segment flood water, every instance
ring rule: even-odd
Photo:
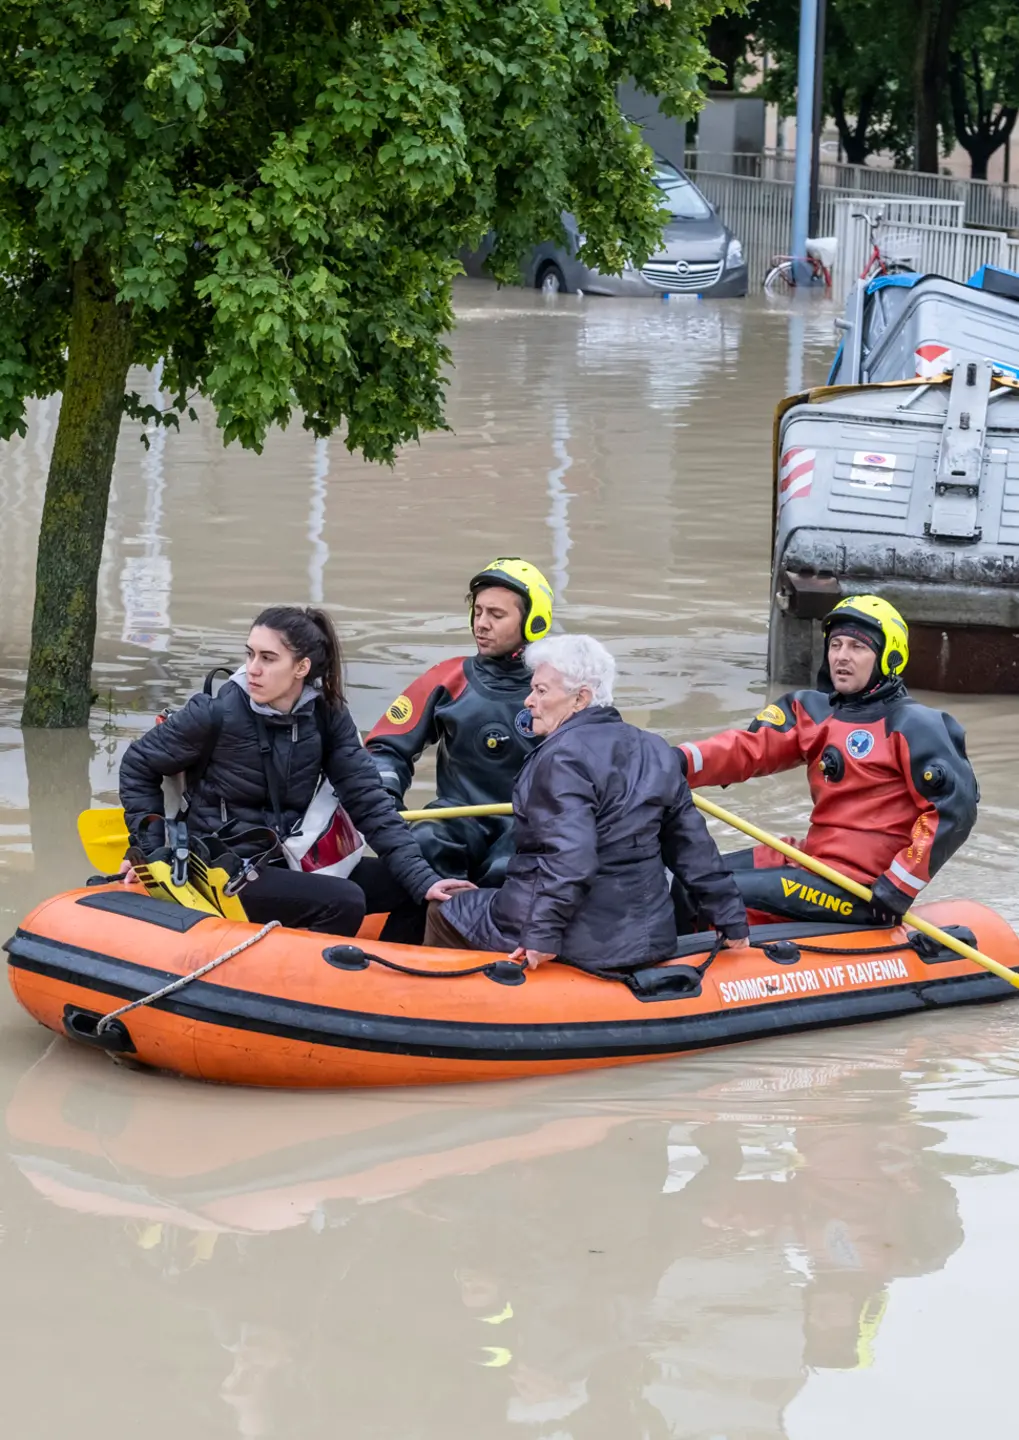
[[[0,997],[0,1284],[5,1316],[0,1409],[10,1434],[42,1440],[132,1423],[153,1440],[352,1436],[381,1440],[763,1440],[1007,1433],[1019,1182],[1019,1009],[1009,1005],[810,1034],[616,1071],[471,1088],[311,1096],[234,1091],[123,1070],[36,1027],[5,992]],[[222,449],[211,417],[143,448],[126,425],[119,452],[100,589],[95,708],[89,733],[22,733],[17,725],[29,640],[36,536],[57,401],[33,407],[28,439],[0,447],[0,923],[6,936],[34,903],[87,877],[73,822],[90,802],[115,803],[118,756],[162,706],[183,701],[213,665],[237,663],[250,618],[269,601],[324,602],[345,635],[350,704],[365,729],[420,669],[469,645],[462,599],[467,578],[497,553],[524,554],[551,576],[565,627],[595,632],[617,655],[625,715],[678,741],[750,719],[766,694],[771,415],[786,388],[823,378],[834,348],[830,310],[769,308],[765,301],[663,304],[507,294],[479,282],[460,289],[446,433],[405,451],[392,470],[372,468],[298,430],[272,436],[261,458]],[[1019,744],[1013,699],[952,697],[984,792],[979,829],[931,890],[982,899],[1018,923]],[[725,803],[780,833],[804,833],[807,790],[802,772],[726,792]],[[158,377],[136,375],[144,399],[158,393]]]

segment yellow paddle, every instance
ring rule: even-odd
[[[782,854],[802,867],[818,875],[867,903],[873,900],[872,892],[865,886],[698,794],[693,792],[692,799],[698,809]],[[78,819],[78,830],[89,861],[103,874],[113,873],[118,869],[127,847],[128,839],[123,811],[112,809],[82,811]],[[907,910],[902,920],[944,947],[977,964],[1019,989],[1019,975],[978,950]],[[410,822],[513,814],[510,804],[489,804],[403,811],[403,818]]]
[[[833,883],[867,903],[873,899],[871,890],[797,848],[764,831],[694,792],[693,797],[695,805],[703,812],[741,831],[753,839],[777,851],[806,869]],[[901,917],[914,928],[947,948],[979,965],[1019,989],[1019,975],[938,927],[908,911]]]
[[[831,867],[694,792],[691,797],[698,809],[738,830],[760,843],[769,846],[804,868],[815,873],[867,903],[873,899],[871,890]],[[1019,975],[978,950],[908,910],[902,920],[943,946],[981,966],[1018,989]],[[491,815],[513,813],[510,805],[490,805],[444,810],[405,812],[406,819],[452,817],[460,814]]]
[[[105,808],[82,811],[78,818],[78,832],[88,860],[100,874],[111,874],[117,872],[126,852],[129,841],[123,809]],[[401,811],[404,819],[410,822],[426,820],[444,820],[495,815],[510,815],[513,809],[509,804],[497,805],[488,804]]]

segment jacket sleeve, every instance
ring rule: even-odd
[[[435,711],[441,700],[458,697],[466,686],[463,658],[440,663],[415,680],[406,691],[396,698],[367,736],[365,744],[387,791],[401,801],[413,778],[416,763],[425,749],[440,739]]]
[[[901,848],[884,873],[884,880],[912,903],[927,883],[965,841],[976,822],[979,793],[976,778],[967,757],[963,728],[950,716],[919,705],[910,706],[893,738],[899,751],[903,772],[918,809],[908,843]]]
[[[598,845],[596,819],[596,793],[593,780],[579,756],[564,753],[557,747],[530,763],[542,766],[531,787],[530,801],[541,814],[541,853],[535,856],[534,885],[529,914],[521,926],[521,944],[526,948],[557,955],[561,949],[565,929],[593,883],[598,869]]]
[[[203,755],[207,741],[214,727],[215,699],[201,692],[192,696],[186,704],[129,745],[121,762],[119,781],[120,797],[130,835],[136,841],[141,826],[149,815],[164,815],[162,777],[186,770],[196,765]]]
[[[392,874],[416,902],[441,878],[428,865],[410,828],[398,813],[393,796],[386,789],[372,759],[362,745],[352,717],[345,706],[330,711],[329,751],[325,767],[326,773],[342,805],[380,858],[385,860]]]
[[[666,864],[688,890],[710,924],[726,938],[742,938],[750,934],[744,903],[734,875],[728,870],[700,812],[695,808],[688,784],[680,778],[681,789],[676,805],[665,814],[661,830],[662,852]]]
[[[679,747],[685,759],[685,772],[690,786],[728,785],[790,769],[803,762],[799,724],[803,711],[796,694],[788,694],[763,709],[745,730],[727,730],[697,742],[685,742]]]

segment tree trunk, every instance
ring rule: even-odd
[[[971,168],[971,178],[987,180],[990,159],[998,149],[1009,144],[1018,111],[1015,107],[1002,107],[996,116],[991,116],[978,134],[971,136],[968,142],[963,142],[970,156]]]
[[[1003,105],[995,112],[993,99],[989,101],[983,79],[983,68],[980,54],[975,49],[970,52],[971,71],[968,78],[963,57],[957,53],[952,56],[949,77],[949,89],[957,141],[970,156],[971,178],[987,180],[989,160],[1000,147],[1008,144],[1016,119],[1017,107]],[[966,79],[972,80],[972,102]]]
[[[874,87],[867,91],[860,99],[854,127],[850,127],[846,106],[845,92],[839,85],[833,85],[831,92],[831,106],[847,163],[863,165],[871,151],[869,129],[871,112],[876,95]]]
[[[916,128],[915,167],[918,171],[937,174],[939,170],[939,125],[942,96],[946,87],[950,49],[960,0],[917,0],[917,42],[914,54],[914,97]]]
[[[92,696],[91,672],[96,626],[96,599],[111,480],[132,346],[129,309],[118,305],[107,265],[94,255],[88,254],[75,264],[67,368],[58,425],[49,471],[38,549],[31,652],[22,724],[29,727],[66,727],[87,725]]]

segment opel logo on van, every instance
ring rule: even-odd
[[[676,270],[678,274],[684,274],[688,273],[690,268],[689,263],[685,260],[680,260],[676,265]]]

